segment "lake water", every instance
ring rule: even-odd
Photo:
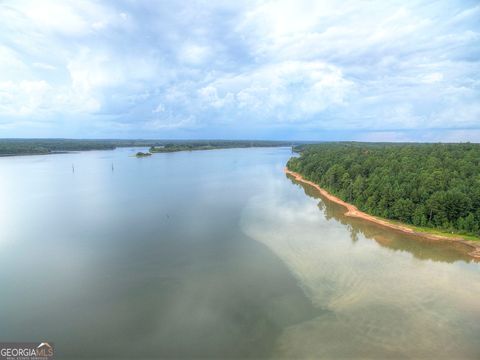
[[[282,170],[291,153],[289,148],[259,148],[170,153],[139,159],[131,156],[140,149],[123,149],[42,156],[0,158],[0,341],[53,341],[59,358],[254,357],[321,358],[480,358],[480,264],[471,260],[462,246],[418,240],[362,221],[344,217],[340,206],[321,200],[312,188],[293,183]]]

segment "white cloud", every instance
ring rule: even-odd
[[[111,10],[99,3],[92,1],[77,1],[69,0],[59,1],[53,0],[33,1],[23,1],[21,0],[11,4],[11,8],[15,9],[18,17],[35,30],[56,35],[77,37],[80,36],[85,36],[91,33],[92,28],[98,27],[99,24],[104,24],[110,22],[112,18],[110,14]]]
[[[17,83],[10,81],[0,82],[0,114],[6,116],[33,116],[36,118],[43,118],[57,112],[70,113],[88,113],[98,111],[100,104],[96,99],[82,96],[78,93],[73,92],[67,88],[60,89],[54,87],[49,83],[43,80],[23,80]]]
[[[30,21],[36,26],[43,29],[47,29],[73,35],[85,33],[89,28],[88,23],[82,15],[77,12],[67,2],[51,1],[35,1],[25,3],[19,6],[19,8],[28,19]]]
[[[71,59],[66,66],[70,74],[72,82],[73,88],[79,91],[86,92],[98,87],[106,87],[119,85],[125,82],[126,74],[123,69],[118,65],[122,64],[111,59],[107,53],[93,54],[90,48],[83,48],[80,53]]]
[[[47,107],[51,100],[49,95],[52,89],[48,83],[44,81],[22,81],[15,83],[10,81],[0,83],[0,113],[6,115],[30,115]]]
[[[0,44],[0,70],[4,70],[0,72],[0,80],[9,80],[13,78],[20,78],[24,73],[28,72],[28,67],[22,60],[18,53],[12,49],[8,47],[4,46]]]
[[[201,102],[215,108],[220,108],[228,104],[232,104],[234,100],[233,95],[230,91],[224,97],[219,97],[217,88],[212,85],[208,85],[198,90],[198,92]]]
[[[443,76],[441,73],[435,72],[437,73],[432,73],[424,75],[422,79],[422,82],[429,84],[440,82],[443,78]]]
[[[158,130],[185,129],[183,128],[194,128],[198,126],[196,119],[193,115],[187,117],[175,116],[166,116],[150,120],[145,123],[144,129],[157,131]]]
[[[153,110],[151,111],[154,113],[160,113],[165,111],[165,106],[161,103]]]
[[[33,65],[33,67],[44,70],[55,70],[56,68],[55,66],[48,64],[40,62],[35,62],[31,65]]]
[[[205,104],[218,108],[224,106],[235,106],[237,110],[255,113],[262,115],[270,120],[283,120],[287,121],[300,120],[323,111],[332,106],[342,105],[345,99],[353,91],[354,83],[343,77],[342,72],[334,66],[320,62],[288,61],[276,64],[270,64],[252,71],[239,74],[229,74],[219,78],[202,88],[199,92]]]
[[[210,55],[210,49],[206,46],[199,45],[199,44],[188,43],[180,47],[178,58],[181,63],[183,62],[188,64],[195,65],[200,65],[209,59]]]
[[[49,118],[53,128],[59,119],[82,118],[87,127],[108,129],[97,123],[112,124],[117,121],[123,129],[132,128],[145,129],[144,136],[155,130],[202,129],[205,138],[219,126],[234,127],[255,138],[258,129],[282,128],[290,138],[298,131],[333,129],[355,131],[369,129],[388,134],[397,129],[480,128],[478,104],[480,97],[479,63],[480,26],[477,20],[480,7],[466,2],[435,3],[370,1],[257,1],[234,3],[193,1],[188,4],[167,1],[160,5],[145,1],[26,1],[0,2],[0,115],[4,116],[3,134],[12,136],[10,122],[26,127],[25,116]]]

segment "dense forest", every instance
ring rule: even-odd
[[[159,152],[167,152],[159,149],[169,148],[170,151],[189,150],[201,147],[206,148],[258,147],[281,146],[291,145],[290,143],[282,141],[242,140],[140,140],[116,140],[68,139],[0,139],[0,156],[26,155],[35,154],[48,154],[73,151],[98,150],[111,150],[120,147],[151,147]]]
[[[324,143],[315,145],[301,145],[296,148],[300,155],[289,160],[287,165],[290,170],[295,171],[346,201],[355,205],[361,210],[374,215],[423,227],[437,228],[446,231],[480,236],[480,144],[406,144]]]

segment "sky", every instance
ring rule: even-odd
[[[348,140],[369,141],[480,141],[480,1],[319,1],[152,1],[67,1],[0,1],[0,137],[57,137],[80,138]]]

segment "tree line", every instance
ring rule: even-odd
[[[374,215],[423,227],[437,228],[446,231],[480,236],[480,144],[463,143],[459,144],[406,144],[324,143],[313,145],[302,145],[296,148],[301,155],[290,159],[287,165],[290,170],[297,172],[344,200],[355,205],[361,210]]]
[[[28,155],[33,154],[49,154],[62,152],[96,150],[111,150],[120,147],[150,147],[158,152],[189,150],[201,148],[218,148],[255,147],[287,146],[292,144],[289,142],[281,141],[259,140],[172,140],[114,139],[17,139],[14,138],[10,139],[0,139],[0,156]]]

